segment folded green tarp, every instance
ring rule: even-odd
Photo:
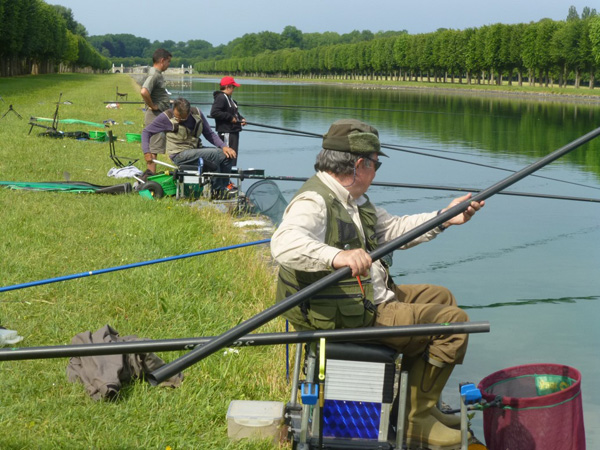
[[[10,189],[46,191],[56,191],[82,193],[100,193],[119,194],[132,192],[132,188],[130,183],[121,184],[109,186],[104,186],[96,185],[84,182],[27,182],[5,181],[0,181],[0,186],[5,186]]]

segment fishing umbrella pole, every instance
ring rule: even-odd
[[[276,333],[252,334],[244,336],[231,344],[235,347],[242,347],[272,345],[309,342],[325,337],[329,342],[340,341],[360,341],[395,337],[449,334],[480,333],[489,332],[490,328],[489,322],[485,321],[477,322],[460,322],[445,324],[428,324],[387,327],[370,327],[354,329],[322,330]],[[79,344],[56,346],[26,347],[22,348],[17,347],[0,349],[0,361],[43,359],[70,357],[78,357],[157,352],[166,351],[189,350],[210,342],[215,337],[210,336],[206,337],[116,342],[91,344]]]
[[[147,378],[154,385],[158,384],[240,338],[313,296],[325,288],[351,276],[351,270],[348,266],[337,270],[314,283],[304,288],[213,339],[201,347],[195,349],[150,373]],[[463,212],[468,208],[473,201],[479,202],[492,196],[591,140],[600,135],[600,127],[592,131],[520,170],[467,200],[452,207],[395,239],[375,249],[370,255],[373,261],[377,261],[385,255],[410,242]]]

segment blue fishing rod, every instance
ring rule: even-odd
[[[0,292],[4,292],[36,286],[86,277],[96,275],[155,264],[214,253],[261,244],[270,243],[270,238],[256,241],[212,249],[196,252],[157,259],[113,267],[92,271],[83,272],[75,274],[18,284],[8,286],[0,287]]]
[[[152,385],[156,385],[196,363],[254,330],[313,296],[324,289],[350,276],[351,269],[347,266],[338,269],[321,279],[307,286],[267,309],[261,312],[214,338],[201,347],[195,349],[146,375],[146,377]],[[387,254],[410,242],[454,217],[466,211],[472,202],[479,202],[487,199],[566,154],[576,149],[600,135],[599,127],[551,153],[466,200],[450,208],[418,226],[379,247],[370,253],[372,260],[377,261]]]

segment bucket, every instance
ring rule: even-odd
[[[572,367],[556,364],[531,364],[504,369],[487,376],[478,385],[484,399],[489,403],[500,396],[502,404],[498,407],[491,407],[484,410],[484,433],[486,444],[490,450],[529,450],[533,449],[556,450],[585,450],[586,446],[582,406],[581,388],[581,373]]]
[[[131,133],[126,133],[126,141],[129,142],[141,142],[141,134]]]
[[[104,141],[106,140],[106,132],[102,131],[97,131],[93,130],[95,131],[89,131],[89,135],[91,140]]]

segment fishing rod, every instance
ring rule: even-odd
[[[371,186],[415,189],[434,190],[464,192],[482,192],[480,188],[455,187],[451,186],[433,185],[386,182],[372,182]],[[308,180],[308,177],[277,176],[271,176],[248,174],[237,174],[215,173],[207,172],[203,174],[210,177],[225,178],[231,178],[243,180],[250,179],[285,181],[304,182]],[[600,199],[583,197],[565,196],[547,194],[531,193],[511,191],[503,191],[496,194],[500,195],[526,197],[560,200],[578,201],[581,202],[600,203]]]
[[[266,243],[270,242],[270,238],[256,241],[224,247],[168,257],[124,265],[92,271],[85,272],[52,278],[34,281],[31,282],[0,287],[0,292],[4,292],[36,286],[86,277],[94,275],[98,275],[127,269],[139,267],[197,256],[224,251]]]
[[[266,323],[305,301],[323,289],[351,276],[351,268],[343,267],[300,290],[276,304],[214,338],[201,347],[195,349],[150,373],[147,377],[152,385],[156,385],[185,369]],[[472,202],[480,202],[492,196],[591,140],[600,135],[600,127],[592,131],[520,170],[472,197],[454,206],[389,242],[382,245],[370,253],[371,261],[376,261],[467,210]]]
[[[430,157],[482,167],[514,173],[516,172],[513,170],[480,163],[442,156],[425,153],[407,149],[407,146],[399,146],[390,144],[380,143],[381,147],[387,149],[424,156]],[[295,133],[298,135],[303,135],[307,137],[324,138],[322,134],[308,132],[287,128],[248,122],[246,124]],[[569,181],[554,178],[541,175],[533,175],[533,177],[583,187],[595,189],[600,189],[600,188]],[[424,149],[428,151],[432,149]]]
[[[301,137],[306,137],[305,135],[292,133],[280,132],[270,131],[260,130],[256,130],[246,129],[243,131],[247,132],[260,133],[268,134],[283,135]]]
[[[342,110],[349,111],[372,112],[401,113],[415,113],[424,114],[447,115],[457,115],[464,116],[464,113],[458,113],[442,111],[431,111],[409,110],[405,109],[373,108],[350,107],[330,106],[302,105],[293,105],[257,104],[238,102],[238,106],[249,107],[254,107],[276,109],[292,109],[296,111],[301,110],[329,110],[338,111]],[[495,117],[504,118],[509,116],[500,115],[470,114],[470,116],[477,117]]]
[[[354,329],[320,330],[293,332],[254,334],[249,334],[232,343],[232,347],[247,347],[310,342],[322,338],[337,342],[344,341],[359,341],[408,336],[421,336],[445,334],[484,333],[490,331],[490,324],[486,320],[477,322],[461,322],[442,324],[428,324],[386,327],[369,327]],[[42,359],[142,353],[168,351],[189,350],[206,344],[212,340],[214,336],[205,337],[116,342],[92,344],[78,344],[55,346],[25,347],[21,348],[17,347],[0,349],[0,361]]]
[[[513,170],[485,164],[448,157],[437,155],[433,155],[404,148],[404,147],[381,143],[381,147],[387,149],[400,151],[408,153],[440,159],[449,161],[462,163],[471,165],[514,173],[516,172]],[[554,178],[541,175],[533,175],[533,177],[577,186],[595,189],[600,189],[597,187]]]
[[[140,104],[144,105],[145,103],[142,101],[104,101],[103,104],[110,104],[114,103],[125,104]],[[190,102],[190,105],[212,105],[212,102]],[[173,104],[173,100],[170,100],[169,104]]]

